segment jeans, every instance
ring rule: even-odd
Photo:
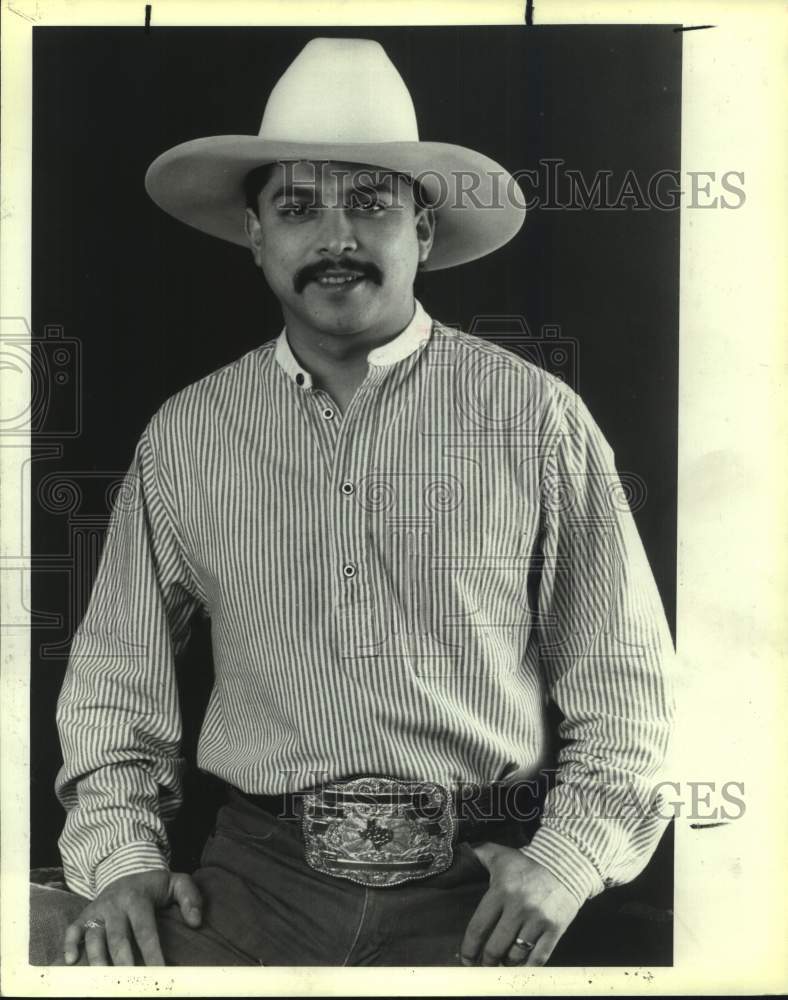
[[[232,795],[229,803],[220,809],[193,877],[203,896],[203,920],[200,929],[188,928],[175,905],[157,913],[162,952],[168,965],[199,966],[237,965],[348,966],[458,966],[458,952],[466,927],[489,884],[488,873],[468,843],[457,844],[452,866],[438,876],[377,890],[317,872],[306,864],[298,831],[292,821],[278,820],[239,795]],[[630,885],[609,890],[586,903],[561,939],[548,964],[552,966],[663,966],[672,964],[672,915],[664,870],[672,855],[672,837],[659,867]],[[33,885],[31,889],[30,958],[31,965],[63,965],[62,945],[67,925],[78,917],[87,900],[70,892]],[[488,837],[515,847],[528,841],[531,831],[513,825]]]
[[[304,859],[303,845],[294,822],[279,820],[236,795],[218,813],[215,828],[204,847],[199,868],[192,875],[203,896],[203,925],[195,930],[186,925],[176,904],[157,913],[161,948],[167,965],[287,965],[334,966],[355,965],[426,966],[460,965],[458,951],[468,922],[488,884],[488,873],[467,843],[457,845],[452,866],[438,875],[393,887],[369,888],[313,870]],[[31,964],[63,964],[62,943],[67,924],[76,918],[87,901],[71,893],[31,886]]]

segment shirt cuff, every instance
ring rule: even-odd
[[[577,844],[562,834],[549,827],[542,826],[537,831],[530,843],[520,849],[525,856],[537,862],[551,872],[578,900],[581,905],[589,898],[600,893],[605,887],[602,877],[595,866]]]
[[[95,869],[94,878],[95,891],[96,895],[102,892],[110,883],[123,876],[155,870],[169,871],[169,865],[159,849],[152,842],[144,841],[125,845],[114,852],[99,863]]]

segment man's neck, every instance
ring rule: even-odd
[[[293,317],[285,316],[287,338],[291,351],[301,366],[310,373],[316,386],[330,394],[343,413],[357,389],[365,379],[368,369],[367,357],[372,350],[392,341],[408,326],[415,313],[415,300],[408,321],[396,324],[397,328],[391,331],[375,332],[341,336],[306,328]]]

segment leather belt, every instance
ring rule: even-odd
[[[507,819],[492,808],[492,787],[460,796],[438,783],[409,781],[379,776],[366,776],[330,783],[313,790],[270,796],[250,794],[233,789],[245,799],[276,818],[293,824],[303,840],[306,862],[317,871],[373,887],[391,886],[437,874],[452,865],[454,845],[465,840],[483,839],[491,824],[499,828]]]

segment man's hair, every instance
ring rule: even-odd
[[[271,176],[273,169],[277,164],[275,162],[261,165],[246,175],[243,182],[246,205],[257,214],[258,212],[258,201],[259,195],[263,188],[267,183]]]

